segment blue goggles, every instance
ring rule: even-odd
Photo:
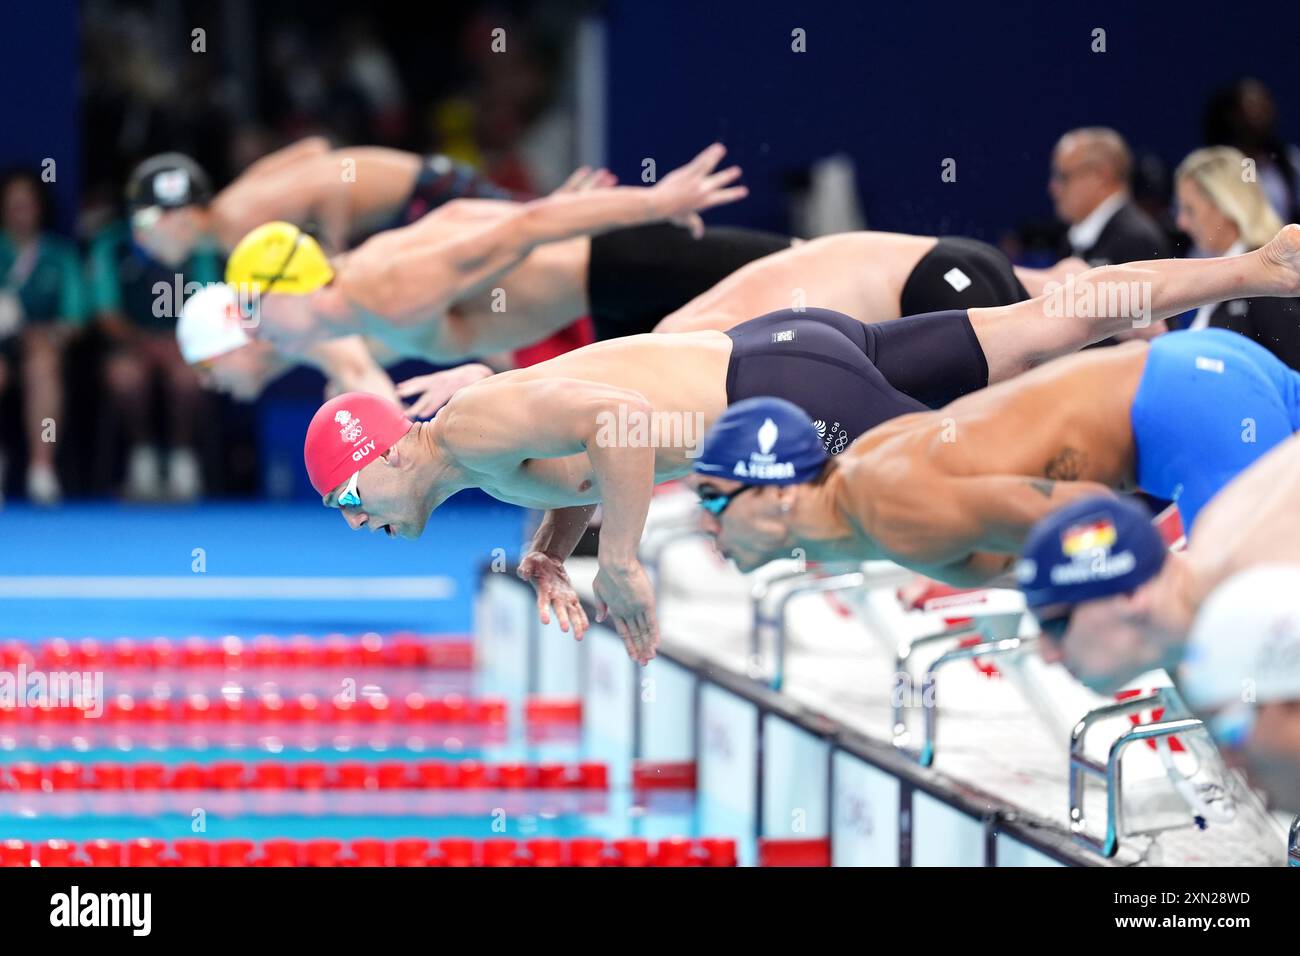
[[[709,486],[704,486],[697,489],[698,505],[715,517],[719,517],[729,506],[733,500],[741,494],[759,486],[755,485],[745,485],[730,493],[723,493]]]
[[[344,490],[338,497],[337,502],[340,507],[361,507],[362,502],[357,492],[357,485],[359,477],[359,471],[353,473],[347,485]]]

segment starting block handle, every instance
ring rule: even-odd
[[[927,669],[923,683],[923,694],[934,687],[939,670],[954,662],[969,660],[979,657],[1003,656],[1020,650],[1024,642],[1017,637],[956,648],[946,652],[931,663]],[[938,714],[938,703],[924,708],[924,732],[921,750],[917,758],[920,765],[927,767],[933,765]]]
[[[1097,765],[1089,761],[1086,766],[1072,751],[1070,766],[1070,830],[1075,841],[1107,858],[1113,857],[1117,851],[1123,823],[1122,757],[1125,750],[1135,742],[1168,737],[1201,729],[1204,723],[1198,718],[1182,718],[1136,726],[1112,741],[1104,771],[1106,806],[1106,830],[1103,837],[1098,838],[1088,832],[1083,803],[1084,795],[1082,768],[1094,773]],[[1111,711],[1105,716],[1113,716],[1117,712],[1113,704],[1089,713],[1080,722],[1081,726],[1090,717],[1102,711]],[[1130,704],[1138,700],[1148,704],[1151,699],[1160,700],[1162,696],[1158,693],[1120,703]]]
[[[979,636],[978,628],[970,625],[958,625],[930,634],[921,636],[899,645],[895,658],[895,679],[910,676],[907,669],[913,651],[920,647],[939,642]],[[907,723],[907,714],[910,708],[904,700],[905,695],[893,694],[891,700],[891,713],[892,741],[895,747],[909,754],[910,735]]]
[[[860,570],[846,573],[829,575],[793,585],[779,599],[775,620],[777,624],[774,672],[769,683],[773,690],[781,690],[783,685],[788,634],[788,606],[795,597],[816,593],[829,593],[856,589],[865,585],[868,576]]]
[[[1070,747],[1070,756],[1072,763],[1077,761],[1090,768],[1100,769],[1102,765],[1085,757],[1084,748],[1088,731],[1098,722],[1115,717],[1124,716],[1141,711],[1151,705],[1158,706],[1166,702],[1161,688],[1157,690],[1096,708],[1086,713],[1075,725],[1071,732]]]
[[[766,603],[775,589],[785,584],[803,579],[814,579],[822,575],[818,569],[805,568],[786,571],[768,578],[758,580],[751,589],[751,659],[755,667],[761,665],[762,653],[762,641],[765,631],[776,623],[774,617],[768,615],[765,610]]]

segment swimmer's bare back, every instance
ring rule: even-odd
[[[707,429],[726,407],[726,376],[732,343],[724,333],[707,331],[698,333],[629,336],[583,347],[529,368],[503,372],[458,391],[441,414],[453,413],[465,434],[467,420],[497,421],[508,408],[516,434],[526,435],[551,415],[544,398],[545,390],[560,381],[570,393],[586,385],[621,389],[644,400],[657,418],[648,434],[660,436],[655,448],[655,482],[665,481],[685,475]],[[595,503],[601,499],[587,454],[579,453],[560,458],[527,461],[522,469],[511,464],[500,473],[475,476],[484,490],[503,500],[544,509]],[[629,400],[626,417],[615,406],[607,434],[614,443],[635,444],[638,411]]]
[[[466,227],[457,210],[450,216],[429,215],[404,228],[377,234],[347,256],[347,269],[339,269],[336,280],[339,290],[357,309],[383,319],[366,329],[400,352],[446,363],[514,349],[566,327],[588,311],[586,279],[591,239],[583,237],[537,246],[489,288],[477,290],[439,308],[403,312],[393,309],[393,295],[404,295],[398,285],[413,273],[402,265],[427,255],[427,250],[453,240]],[[474,222],[479,228],[514,211],[518,204],[507,204],[497,213],[480,208]]]
[[[858,439],[841,457],[838,502],[849,521],[880,548],[880,553],[924,572],[941,573],[978,552],[1013,554],[1030,526],[1044,514],[1080,494],[1133,488],[1135,456],[1129,413],[1146,361],[1145,343],[1132,343],[1054,361],[1009,381],[975,392],[937,411],[905,416],[877,427]]]
[[[353,311],[351,317],[336,309],[335,333],[349,330],[346,320],[360,326],[350,330],[380,337],[393,334],[395,347],[406,348],[412,327],[442,326],[425,343],[441,348],[424,356],[442,362],[503,351],[534,342],[590,312],[586,291],[591,235],[624,227],[662,221],[688,224],[694,234],[704,232],[700,212],[744,198],[747,188],[735,184],[742,171],[736,166],[717,171],[726,149],[715,143],[650,187],[613,187],[551,196],[516,206],[508,216],[467,229],[449,228],[440,219],[382,233],[363,244],[337,267],[333,293]]]
[[[899,300],[910,273],[938,241],[933,237],[865,231],[832,235],[807,241],[749,263],[663,320],[655,331],[672,332],[714,329],[725,331],[753,317],[781,309],[812,307],[832,309],[871,323],[900,318]]]
[[[1197,606],[1219,584],[1238,572],[1260,564],[1273,563],[1300,564],[1300,458],[1300,435],[1294,435],[1270,451],[1226,485],[1199,514],[1184,557],[1192,571],[1190,582],[1196,593],[1191,596]]]
[[[297,142],[250,165],[248,169],[214,198],[211,207],[214,229],[221,245],[229,252],[251,229],[273,219],[297,223],[318,220],[330,231],[347,236],[385,225],[408,198],[423,160],[417,154],[381,147],[361,146],[330,150],[323,140],[314,137]]]

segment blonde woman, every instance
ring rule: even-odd
[[[1198,149],[1185,158],[1175,175],[1179,227],[1191,237],[1199,255],[1229,256],[1251,251],[1267,243],[1282,225],[1254,176],[1253,163],[1234,147],[1218,146]],[[1206,305],[1198,309],[1189,328],[1217,327],[1232,330],[1258,341],[1293,368],[1300,369],[1300,308],[1294,300],[1267,298],[1244,298]]]

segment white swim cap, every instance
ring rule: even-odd
[[[1219,585],[1203,604],[1191,631],[1185,660],[1181,667],[1179,684],[1190,706],[1209,710],[1227,705],[1300,700],[1300,564],[1267,564],[1243,571]]]
[[[234,287],[224,283],[214,283],[206,286],[186,301],[176,326],[176,334],[182,356],[190,364],[211,359],[253,342],[243,325],[243,319]]]

